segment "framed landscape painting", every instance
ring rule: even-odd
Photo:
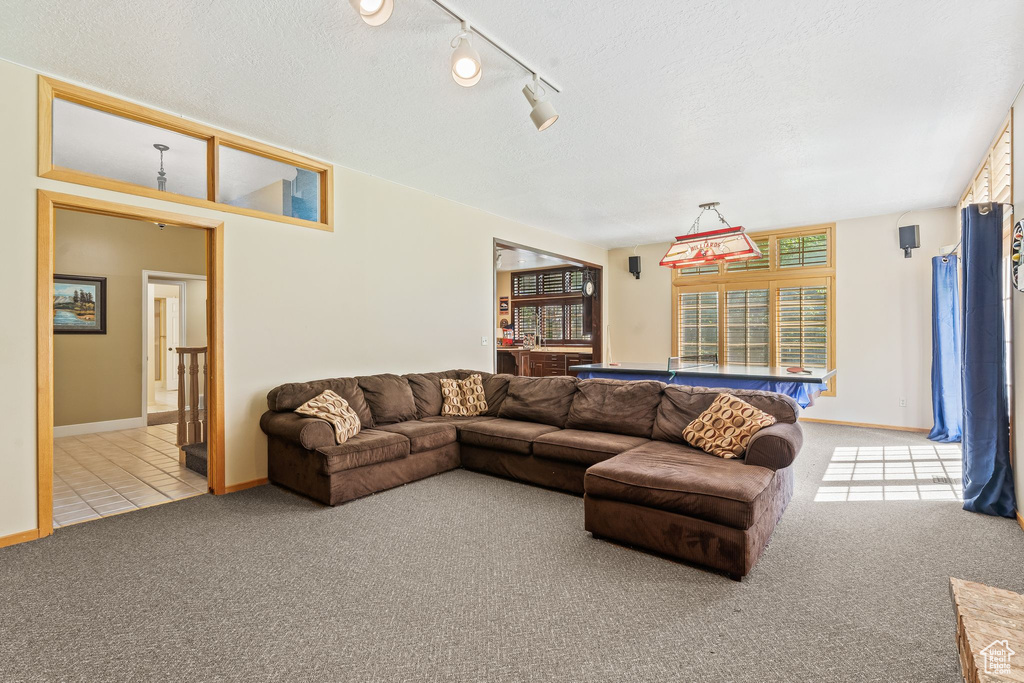
[[[55,334],[106,334],[106,277],[62,275],[54,274],[53,312],[53,330]]]

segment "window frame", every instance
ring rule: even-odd
[[[580,290],[572,289],[571,281],[574,273],[582,273],[588,268],[583,266],[555,266],[546,268],[538,268],[512,271],[510,275],[510,318],[514,326],[517,310],[526,307],[536,307],[538,311],[537,319],[538,325],[537,333],[539,342],[543,333],[541,309],[546,306],[559,305],[563,307],[563,338],[544,340],[544,345],[572,347],[587,347],[593,345],[593,328],[589,338],[571,339],[571,306],[578,304],[586,306],[585,298],[582,293],[582,281]],[[568,283],[569,289],[564,288],[561,292],[543,292],[525,295],[516,295],[516,279],[525,276],[537,276],[557,274],[564,284]],[[522,343],[524,338],[516,336],[513,342]]]
[[[162,200],[332,232],[334,228],[333,203],[333,165],[160,111],[43,76],[38,77],[38,177],[46,178]],[[53,164],[53,99],[59,99],[117,116],[147,124],[205,141],[207,145],[207,199],[177,194]],[[319,221],[313,221],[217,202],[219,190],[219,149],[222,145],[314,172],[319,175]]]
[[[753,239],[769,238],[770,268],[753,271],[729,271],[726,264],[719,264],[717,274],[686,275],[673,271],[671,279],[672,299],[672,355],[678,355],[679,343],[679,314],[678,297],[680,293],[718,291],[718,346],[719,362],[725,364],[728,358],[727,329],[727,292],[745,289],[767,289],[769,293],[769,348],[770,366],[775,366],[778,360],[777,291],[779,287],[813,284],[825,280],[827,293],[828,369],[838,369],[836,354],[836,327],[835,304],[836,297],[835,256],[835,222],[787,229],[751,233]],[[826,234],[827,246],[826,263],[821,265],[779,268],[779,239],[819,234]],[[836,396],[836,376],[828,381],[829,388],[821,396]]]

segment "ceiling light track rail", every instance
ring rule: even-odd
[[[468,25],[468,30],[489,44],[521,68],[528,74],[532,76],[536,75],[539,81],[556,93],[561,93],[562,89],[557,84],[553,83],[548,79],[540,75],[540,72],[530,66],[504,46],[481,30],[470,21],[440,0],[430,0],[437,6],[458,22]]]

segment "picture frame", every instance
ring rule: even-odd
[[[53,285],[53,334],[106,334],[107,287],[105,277],[58,274],[54,274]]]

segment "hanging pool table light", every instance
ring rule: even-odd
[[[762,258],[762,253],[740,225],[732,228],[717,209],[718,201],[699,205],[702,210],[695,221],[689,233],[677,237],[661,261],[659,265],[676,269],[712,264],[722,260],[728,262]],[[726,227],[703,231],[698,231],[700,218],[706,210],[713,210]]]

